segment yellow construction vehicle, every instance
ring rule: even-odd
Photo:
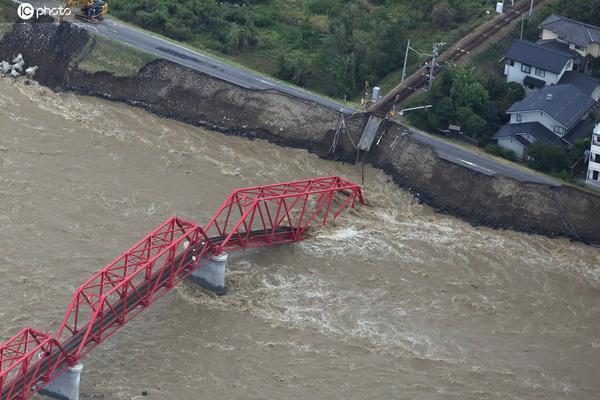
[[[81,11],[77,14],[75,14],[76,17],[88,21],[95,22],[98,20],[103,19],[103,17],[108,11],[108,5],[105,1],[101,0],[68,0],[66,7],[72,10],[74,6],[81,6]]]

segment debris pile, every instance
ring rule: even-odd
[[[9,75],[15,78],[21,76],[24,72],[29,79],[33,79],[33,77],[38,70],[38,66],[30,66],[25,69],[25,60],[20,52],[11,62],[5,61],[0,61],[0,73],[4,76]]]

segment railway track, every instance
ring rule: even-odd
[[[63,353],[74,354],[83,343],[88,326],[84,326],[81,330],[69,338],[51,355],[39,361],[39,365],[34,364],[28,373],[20,378],[13,384],[3,389],[0,395],[0,400],[7,400],[27,398],[28,393],[23,393],[26,387],[26,382],[33,381],[43,382],[43,378],[51,367],[58,363],[57,371],[63,371],[71,365]],[[142,282],[134,293],[128,297],[120,300],[115,305],[115,309],[120,309],[124,307],[130,311],[143,306],[144,298],[153,286],[162,287],[168,284],[173,272],[171,268],[166,267],[156,272],[149,281]],[[91,334],[96,335],[105,327],[117,323],[117,316],[113,313],[108,313],[92,325]],[[181,264],[185,266],[192,265],[195,259],[196,251],[191,251],[176,258],[175,265]],[[290,235],[291,231],[290,227],[281,227],[276,230],[276,235],[281,236]],[[225,239],[224,235],[220,237],[213,237],[209,239],[215,245],[221,244]],[[264,231],[254,231],[249,235],[253,238],[264,237]],[[203,258],[209,259],[213,254],[205,254]]]
[[[518,18],[529,9],[530,1],[522,0],[519,4],[506,13],[483,25],[460,41],[454,46],[441,54],[437,58],[434,73],[440,73],[445,63],[456,62],[483,44],[499,30],[505,27]],[[401,102],[405,100],[417,91],[423,88],[428,84],[430,58],[424,66],[420,68],[408,78],[394,88],[379,101],[371,106],[368,111],[383,116],[391,109],[393,105]],[[541,2],[541,0],[534,0],[534,6]]]
[[[57,334],[51,335],[26,327],[0,346],[0,400],[26,400],[118,330],[130,320],[176,286],[180,282],[221,252],[291,243],[304,239],[312,223],[326,225],[328,218],[333,221],[346,209],[354,206],[356,200],[364,204],[360,186],[336,176],[333,176],[238,189],[233,191],[204,228],[176,217],[171,217],[132,247],[82,284],[76,291]]]

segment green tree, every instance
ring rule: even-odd
[[[563,15],[581,22],[585,22],[596,26],[600,26],[600,0],[558,0],[554,6],[555,10]]]
[[[474,112],[470,107],[466,106],[461,106],[463,107],[458,107],[457,111],[456,116],[461,127],[463,132],[468,136],[475,138],[481,138],[485,136],[487,124],[485,120]]]
[[[452,99],[449,97],[445,97],[437,103],[434,110],[435,112],[443,122],[450,123],[455,122],[456,116],[456,111]]]
[[[310,74],[310,67],[306,58],[301,54],[294,52],[290,53],[282,54],[279,55],[277,77],[281,79],[286,80],[301,86],[305,84],[307,79]]]
[[[467,107],[475,111],[481,111],[483,106],[489,100],[489,94],[477,79],[474,68],[465,69],[457,67],[455,71],[453,83],[450,89],[450,96],[453,100],[454,104],[457,108],[463,107]]]
[[[527,154],[530,158],[528,164],[535,169],[546,172],[553,172],[557,173],[568,169],[570,165],[565,147],[558,145],[551,145],[545,144],[540,141],[536,141],[527,149]]]
[[[445,29],[449,28],[453,24],[454,20],[453,13],[447,1],[443,1],[434,5],[431,12],[431,20],[434,26],[438,28]]]

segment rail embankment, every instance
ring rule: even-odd
[[[18,22],[0,39],[0,59],[8,59],[21,52],[29,65],[39,65],[36,81],[53,89],[101,97],[141,107],[157,115],[211,128],[225,133],[265,139],[282,145],[305,148],[323,157],[352,162],[356,161],[356,144],[368,119],[365,114],[356,114],[347,121],[347,130],[336,132],[340,119],[339,113],[323,106],[270,90],[262,91],[249,90],[166,60],[153,59],[134,49],[122,49],[120,44],[108,43],[71,24],[58,24],[47,22]],[[403,127],[388,121],[382,128],[383,138],[367,156],[367,162],[385,170],[399,185],[409,189],[424,202],[439,211],[458,216],[472,223],[551,236],[566,236],[587,242],[600,243],[600,224],[596,218],[600,206],[600,196],[569,186],[554,188],[548,185],[520,182],[506,177],[485,175],[438,157],[436,151],[403,134]],[[337,144],[334,153],[330,151],[334,140]]]

